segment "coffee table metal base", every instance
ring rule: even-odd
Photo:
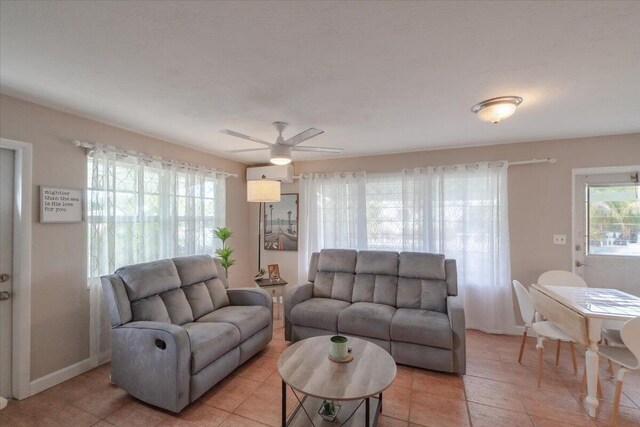
[[[335,427],[340,426],[351,427],[360,426],[371,427],[376,426],[378,422],[378,416],[382,409],[382,394],[362,400],[358,400],[340,401],[341,408],[335,420],[331,422],[322,419],[318,412],[324,401],[325,400],[309,396],[304,396],[298,403],[289,417],[286,417],[286,391],[287,387],[283,380],[282,385],[282,427],[308,427],[312,425],[316,427]]]

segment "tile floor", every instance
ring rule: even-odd
[[[535,340],[529,339],[522,364],[517,363],[519,337],[491,335],[468,330],[467,373],[464,377],[399,366],[396,380],[384,394],[384,408],[379,427],[438,426],[555,426],[605,426],[609,424],[615,383],[608,376],[605,363],[601,363],[604,395],[597,418],[592,421],[586,414],[579,391],[581,373],[573,375],[568,348],[561,355],[560,368],[554,366],[555,344],[546,351],[542,391],[535,388]],[[130,397],[123,391],[109,383],[109,365],[104,365],[23,401],[12,401],[5,410],[0,411],[0,426],[169,426],[186,425],[234,427],[277,426],[280,420],[280,381],[277,371],[277,357],[287,345],[283,338],[282,320],[275,322],[274,338],[268,347],[178,415],[153,408]],[[618,426],[640,426],[640,372],[627,373]],[[294,399],[289,392],[289,411],[294,407]],[[579,357],[580,373],[584,365],[584,357]]]

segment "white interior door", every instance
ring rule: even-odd
[[[11,297],[12,289],[13,243],[14,187],[14,151],[0,148],[0,408],[3,404],[2,397],[11,397],[11,387],[12,367],[11,363],[12,353],[12,310]]]
[[[575,176],[574,255],[574,272],[582,276],[590,287],[616,288],[635,295],[640,295],[640,185],[637,180],[640,167],[634,166],[624,172],[608,173],[592,173]]]

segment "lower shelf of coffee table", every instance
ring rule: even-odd
[[[299,403],[289,417],[286,425],[289,427],[308,427],[311,425],[307,414],[310,416],[314,426],[333,427],[344,425],[345,426],[361,427],[365,425],[365,403],[360,400],[348,401],[339,401],[341,407],[335,420],[331,422],[322,419],[318,412],[324,400],[308,396],[301,399],[305,411]],[[379,397],[370,397],[370,426],[377,426],[378,418],[381,403]],[[359,404],[360,406],[354,414],[354,412]],[[351,415],[351,419],[347,420]]]

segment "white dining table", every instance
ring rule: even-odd
[[[601,339],[601,333],[603,322],[616,321],[626,321],[636,317],[640,317],[640,297],[635,296],[616,289],[604,288],[549,286],[540,287],[543,292],[552,298],[583,315],[586,319],[589,342],[585,354],[587,377],[588,394],[586,398],[587,411],[591,417],[595,417],[599,403],[596,392],[599,367],[598,344]]]

